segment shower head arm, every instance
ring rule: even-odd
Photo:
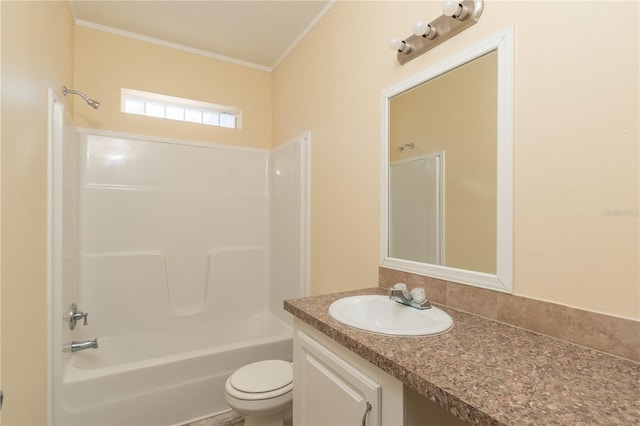
[[[85,101],[86,103],[95,109],[98,109],[100,106],[100,102],[94,100],[89,98],[83,93],[75,90],[69,89],[65,86],[63,86],[63,93],[65,96],[69,93],[81,96]]]
[[[65,96],[69,93],[78,95],[82,97],[85,101],[88,101],[89,99],[84,93],[75,90],[69,89],[65,86],[63,86],[63,93]]]

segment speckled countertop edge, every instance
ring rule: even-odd
[[[362,357],[470,424],[485,425],[542,425],[565,424],[640,425],[640,363],[618,358],[592,350],[443,306],[438,306],[451,315],[455,326],[448,332],[437,336],[415,337],[385,336],[354,329],[329,317],[328,308],[333,301],[344,297],[363,294],[383,294],[378,287],[360,290],[284,301],[285,310]]]

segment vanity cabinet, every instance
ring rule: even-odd
[[[294,324],[294,373],[293,424],[299,426],[358,426],[364,424],[368,426],[461,426],[465,423],[433,402],[425,398],[413,390],[405,386],[398,380],[295,317]],[[372,406],[367,413],[367,401]]]
[[[403,387],[399,381],[319,332],[296,319],[294,326],[294,394],[293,425],[318,426],[363,425],[374,426],[403,424]]]

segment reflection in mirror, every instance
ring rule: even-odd
[[[510,28],[421,73],[408,81],[384,91],[382,96],[381,263],[384,267],[502,291],[512,291],[513,141],[513,32]]]
[[[497,54],[495,50],[434,78],[390,99],[389,126],[389,186],[389,257],[496,274],[496,217],[497,195],[496,169],[497,89]]]
[[[443,204],[444,193],[443,176],[444,152],[435,154],[414,156],[404,160],[392,162],[389,169],[389,257],[439,265],[442,265],[444,256],[443,227]]]

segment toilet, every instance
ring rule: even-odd
[[[235,371],[227,380],[225,384],[225,399],[230,407],[245,417],[245,426],[281,426],[291,423],[293,384],[293,369],[291,363],[283,360],[267,360],[249,364]]]

